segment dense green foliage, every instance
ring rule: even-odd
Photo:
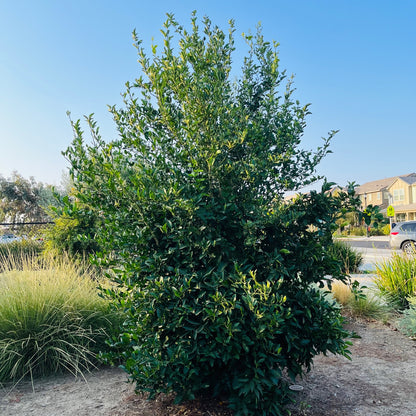
[[[60,201],[59,206],[55,207],[51,212],[54,222],[45,233],[45,253],[49,255],[57,255],[68,254],[71,256],[77,256],[83,258],[99,250],[99,246],[95,238],[96,235],[97,221],[96,217],[90,209],[85,209],[78,201],[67,195],[61,198],[57,197]]]
[[[389,221],[388,218],[384,217],[380,211],[380,207],[376,205],[369,204],[362,212],[359,212],[360,221],[364,222],[366,225],[376,229],[383,227]]]
[[[342,272],[347,274],[354,273],[358,273],[359,269],[363,262],[363,255],[359,252],[344,242],[340,241],[334,241],[333,245],[329,249],[331,254],[341,262]]]
[[[380,291],[392,305],[400,309],[406,308],[408,305],[408,298],[416,296],[416,258],[412,256],[403,255],[395,253],[392,258],[376,266],[376,275],[374,282]]]
[[[280,69],[276,46],[265,42],[260,32],[245,36],[249,49],[239,80],[231,82],[231,57],[234,50],[233,25],[227,35],[205,18],[200,30],[196,17],[192,17],[192,28],[188,32],[169,15],[162,31],[164,41],[161,56],[155,44],[151,60],[135,36],[142,76],[127,86],[124,109],[111,108],[120,136],[108,144],[102,139],[92,117],[87,117],[93,140],[92,144],[85,143],[79,121],[74,123],[75,139],[65,154],[71,165],[77,203],[95,216],[97,223],[95,238],[102,250],[96,257],[101,264],[112,268],[118,289],[106,292],[126,314],[121,334],[113,339],[128,372],[140,391],[157,392],[174,391],[178,401],[204,393],[225,397],[237,415],[280,415],[288,394],[285,372],[293,379],[310,368],[314,356],[324,351],[348,355],[346,336],[338,307],[324,296],[315,284],[323,284],[329,275],[342,279],[341,265],[329,251],[337,215],[349,205],[349,195],[330,196],[327,184],[322,191],[300,196],[290,203],[283,202],[284,191],[297,189],[314,181],[317,164],[328,153],[329,137],[315,153],[299,148],[309,109],[294,100],[291,82]]]
[[[0,275],[0,382],[17,381],[25,377],[32,377],[64,371],[69,371],[76,374],[94,366],[97,362],[96,356],[99,351],[105,351],[107,347],[105,341],[111,334],[112,329],[119,324],[119,316],[111,312],[107,301],[99,297],[97,283],[85,267],[76,266],[67,260],[53,261],[38,257],[17,258],[18,268],[14,267],[9,258]],[[0,258],[1,265],[4,266],[4,259]]]
[[[339,228],[337,231],[340,235],[372,236],[383,235],[388,235],[390,231],[389,220],[380,211],[380,206],[374,206],[370,204],[364,210],[360,210],[357,205],[353,210],[341,213],[340,218],[336,221]],[[355,187],[357,185],[351,184]]]
[[[387,224],[383,226],[376,228],[371,228],[371,226],[369,230],[367,226],[351,227],[346,228],[340,233],[338,232],[334,235],[338,237],[357,236],[385,236],[390,234],[390,226],[391,225]]]

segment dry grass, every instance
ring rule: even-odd
[[[388,306],[383,301],[374,291],[367,290],[364,296],[355,296],[350,287],[342,282],[333,282],[331,293],[334,299],[343,307],[345,311],[356,317],[368,318],[379,320],[385,322],[389,319],[393,312],[393,310]]]

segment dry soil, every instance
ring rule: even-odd
[[[362,337],[355,340],[351,349],[353,361],[337,356],[319,356],[315,358],[313,370],[303,379],[297,382],[304,388],[295,394],[296,403],[291,407],[292,415],[301,416],[370,416],[374,415],[387,416],[416,416],[416,343],[395,330],[394,326],[387,326],[374,322],[353,321],[348,326]],[[131,384],[126,383],[127,375],[117,368],[103,368],[86,375],[84,379],[79,377],[75,379],[69,375],[35,380],[33,385],[29,382],[22,383],[17,386],[0,386],[0,416],[90,416],[228,416],[232,415],[224,403],[215,403],[207,401],[194,402],[181,405],[174,405],[171,397],[159,396],[156,401],[148,402],[144,397],[135,395]]]

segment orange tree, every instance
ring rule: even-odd
[[[348,355],[348,334],[343,328],[339,309],[317,288],[327,282],[328,274],[343,280],[339,263],[329,254],[336,217],[349,203],[350,195],[343,193],[335,197],[323,190],[299,197],[291,203],[283,203],[286,190],[295,190],[316,180],[316,167],[327,152],[332,132],[317,151],[302,150],[300,146],[309,110],[293,99],[292,83],[280,69],[276,45],[266,42],[261,33],[244,36],[249,46],[240,77],[231,76],[234,35],[233,22],[227,34],[204,18],[201,27],[193,13],[190,29],[185,29],[169,14],[164,26],[162,51],[155,44],[149,57],[134,33],[142,74],[132,83],[127,83],[123,108],[111,108],[120,136],[109,143],[103,140],[92,117],[86,117],[94,140],[89,144],[85,142],[79,120],[73,123],[76,138],[65,153],[70,163],[77,201],[99,219],[96,237],[101,249],[96,260],[112,270],[111,277],[119,287],[105,292],[126,315],[119,336],[110,341],[116,347],[113,358],[120,359],[139,391],[148,391],[152,397],[159,392],[175,391],[177,402],[203,394],[224,398],[237,415],[281,415],[289,393],[287,376],[293,379],[309,369],[316,354],[329,352]]]

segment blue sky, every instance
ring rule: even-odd
[[[261,22],[265,39],[279,41],[281,66],[295,76],[296,97],[303,103],[312,103],[302,147],[312,149],[321,144],[328,131],[340,129],[331,146],[333,153],[320,165],[319,172],[330,180],[343,185],[350,181],[360,183],[416,171],[415,109],[416,83],[416,1],[350,0],[323,0],[217,1],[147,1],[67,0],[10,1],[1,0],[0,9],[0,174],[8,177],[14,169],[25,177],[34,176],[37,181],[59,185],[66,163],[61,153],[71,142],[72,134],[66,111],[71,111],[73,120],[94,112],[104,138],[111,140],[116,133],[107,105],[120,105],[125,82],[139,76],[136,51],[132,44],[131,33],[135,27],[145,45],[149,45],[153,36],[157,42],[166,12],[173,12],[181,23],[188,25],[191,12],[196,8],[199,16],[208,15],[214,23],[226,30],[230,18],[236,22],[236,36],[254,29]],[[235,56],[236,72],[246,49],[239,37]]]

